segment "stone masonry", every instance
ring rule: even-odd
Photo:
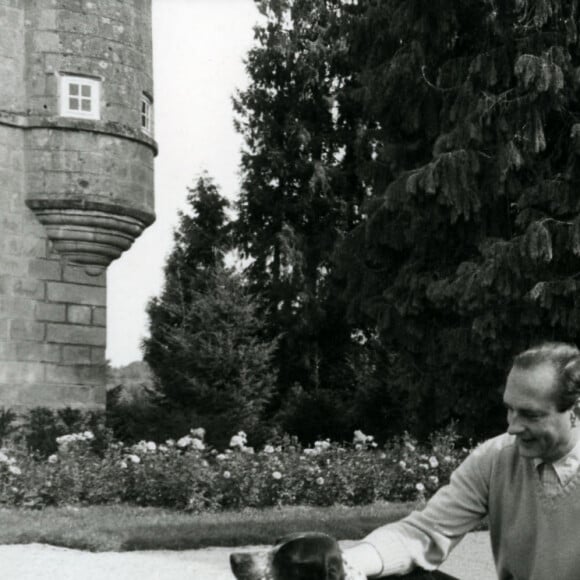
[[[144,127],[142,115],[143,98],[152,104],[151,8],[149,0],[0,0],[0,407],[19,409],[37,406],[101,409],[105,406],[106,266],[120,255],[153,220],[153,159],[157,151],[150,127]],[[68,75],[91,79],[101,86],[97,119],[77,118],[61,113],[62,77]]]

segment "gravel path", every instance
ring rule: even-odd
[[[156,551],[91,553],[39,544],[0,546],[0,578],[4,580],[234,580],[229,568],[229,554],[233,551],[260,549],[260,547],[238,548],[212,548],[200,550],[174,551]],[[441,569],[463,580],[496,580],[489,543],[489,535],[485,532],[475,532],[467,536],[459,545]]]

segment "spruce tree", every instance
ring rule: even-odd
[[[252,432],[258,428],[275,381],[272,362],[276,341],[262,338],[263,323],[257,312],[258,303],[249,293],[242,275],[224,265],[225,254],[230,248],[230,223],[226,213],[228,204],[211,180],[204,176],[188,194],[191,213],[180,212],[179,225],[174,235],[174,247],[165,265],[165,284],[160,296],[151,300],[148,306],[150,336],[143,342],[144,358],[154,374],[162,405],[173,409],[180,420],[188,420],[191,427],[202,426],[208,430],[207,440],[220,447],[227,444],[230,436],[241,429]]]
[[[333,254],[337,241],[359,222],[358,208],[364,193],[354,176],[354,126],[345,106],[338,107],[341,89],[348,81],[348,50],[341,33],[341,2],[324,0],[264,0],[257,3],[264,17],[263,23],[255,29],[256,45],[249,53],[246,62],[251,85],[236,96],[237,126],[245,141],[241,161],[242,185],[236,234],[241,250],[252,261],[247,271],[252,290],[263,298],[271,336],[281,336],[277,356],[279,392],[273,410],[283,405],[290,392],[315,393],[323,390],[324,400],[333,399],[342,407],[335,414],[344,413],[344,390],[352,389],[354,382],[353,371],[346,362],[350,351],[358,346],[351,340],[351,328],[346,319],[344,302],[337,298],[332,286]]]
[[[356,93],[360,105],[359,176],[369,190],[365,221],[343,246],[342,264],[352,320],[376,325],[383,346],[397,361],[399,395],[413,401],[424,432],[456,416],[466,431],[484,436],[505,426],[500,393],[512,355],[534,343],[554,339],[577,342],[580,330],[580,301],[578,274],[580,270],[579,169],[580,136],[578,4],[577,0],[386,0],[381,2],[359,0],[360,16],[349,30],[348,42],[361,68],[355,73],[362,89]]]

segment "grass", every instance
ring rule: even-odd
[[[29,511],[14,509],[0,509],[0,544],[44,543],[64,547],[91,551],[174,550],[196,549],[211,546],[224,546],[231,547],[256,544],[271,544],[277,538],[296,531],[324,531],[339,539],[357,539],[383,524],[400,519],[412,511],[412,504],[384,504],[360,507],[337,506],[326,508],[292,507],[211,514],[190,514],[155,508],[141,508],[123,505],[74,508],[49,508],[39,511]]]

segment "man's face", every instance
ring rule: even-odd
[[[507,410],[508,432],[516,436],[520,454],[525,457],[542,459],[547,462],[552,462],[562,457],[573,448],[579,437],[579,429],[572,428],[570,417],[571,410],[559,412],[556,407],[555,382],[555,369],[550,363],[544,363],[528,369],[512,368],[508,376],[503,399]]]

